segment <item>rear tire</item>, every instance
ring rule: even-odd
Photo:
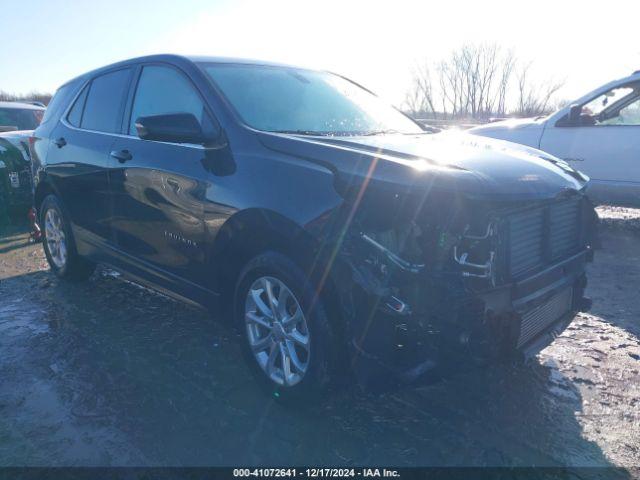
[[[44,199],[40,207],[40,225],[42,229],[43,246],[47,260],[51,269],[58,277],[74,281],[86,280],[94,272],[96,265],[81,256],[77,253],[75,242],[69,222],[61,203],[55,195],[51,194]]]
[[[297,265],[284,255],[274,252],[266,252],[250,260],[241,273],[235,290],[234,311],[235,323],[242,337],[243,352],[254,376],[267,393],[281,401],[290,402],[300,399],[317,398],[328,389],[331,378],[330,374],[331,358],[338,347],[330,328],[325,307],[315,288]]]

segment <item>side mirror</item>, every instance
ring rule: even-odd
[[[581,116],[582,110],[582,106],[577,104],[570,105],[570,109],[568,118],[568,122],[572,125],[579,125],[580,123]]]
[[[205,134],[200,123],[192,113],[172,113],[170,114],[164,114],[139,117],[135,122],[136,129],[140,138],[144,140],[151,140],[176,143],[183,143],[204,144],[214,140],[211,135]]]
[[[572,104],[567,114],[557,121],[556,126],[559,127],[574,127],[581,126],[583,123],[582,106],[577,104]]]

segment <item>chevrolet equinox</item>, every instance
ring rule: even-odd
[[[30,143],[35,175],[35,202],[44,234],[43,248],[53,273],[65,279],[85,280],[100,261],[161,292],[208,308],[225,307],[242,337],[243,350],[258,380],[283,398],[319,390],[348,371],[411,380],[438,364],[530,357],[549,343],[589,301],[585,297],[585,263],[591,260],[595,213],[584,192],[589,179],[559,159],[534,149],[463,134],[429,132],[361,86],[330,72],[238,59],[158,55],[120,62],[79,76],[58,89]]]

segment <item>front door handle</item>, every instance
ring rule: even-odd
[[[132,154],[127,150],[120,150],[116,151],[111,151],[110,156],[116,159],[121,163],[125,163],[133,158]]]
[[[168,178],[166,181],[167,184],[173,189],[174,193],[178,193],[180,190],[180,185],[178,181],[172,178]]]
[[[64,137],[60,137],[54,140],[54,144],[59,148],[60,148],[64,147],[67,143]]]

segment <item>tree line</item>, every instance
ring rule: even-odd
[[[33,92],[26,94],[21,95],[13,94],[8,93],[0,90],[0,101],[23,102],[37,101],[47,105],[53,95],[49,93],[37,92]]]
[[[564,81],[550,78],[545,81],[535,81],[532,77],[532,62],[522,62],[517,58],[513,49],[505,49],[496,44],[480,43],[482,44],[466,44],[452,51],[447,57],[434,62],[426,60],[416,65],[412,70],[412,82],[405,96],[404,109],[413,116],[430,118],[487,120],[491,118],[510,116],[535,116],[549,113],[558,107],[557,93],[564,85]]]

